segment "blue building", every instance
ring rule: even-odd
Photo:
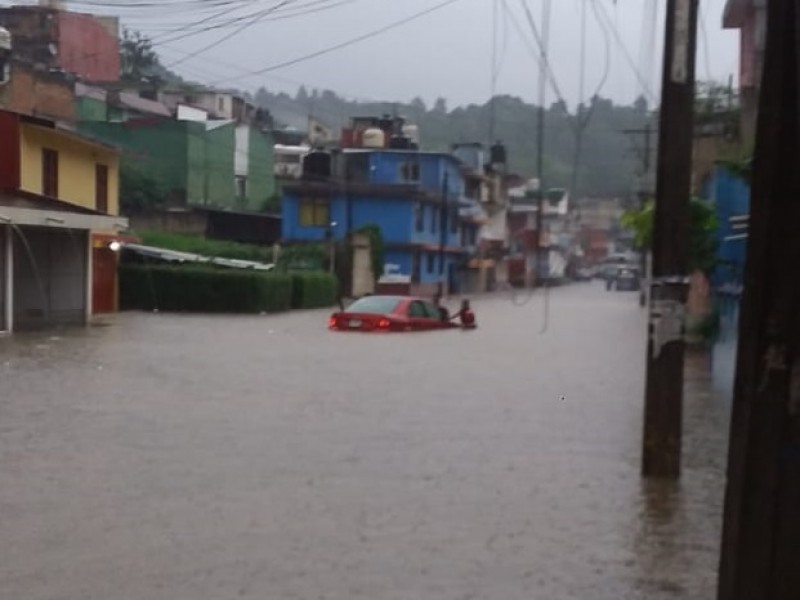
[[[369,225],[377,225],[381,230],[385,247],[385,275],[379,282],[379,291],[418,294],[435,294],[441,281],[450,292],[458,289],[468,248],[474,246],[479,226],[466,210],[472,203],[465,198],[464,166],[453,155],[409,150],[369,149],[347,149],[329,154],[319,153],[319,157],[308,162],[302,180],[284,186],[282,200],[282,235],[284,243],[321,242],[330,239],[345,240],[350,233]]]
[[[719,331],[712,353],[713,376],[716,386],[722,391],[732,394],[738,341],[738,324],[743,278],[747,249],[747,223],[750,207],[750,189],[747,183],[724,168],[717,167],[705,192],[706,197],[710,198],[715,207],[718,221],[717,236],[719,262],[712,275],[712,283],[719,316]]]

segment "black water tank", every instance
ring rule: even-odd
[[[390,139],[389,144],[389,148],[399,150],[408,150],[413,149],[414,144],[411,139],[405,136],[399,135],[393,135]]]
[[[490,160],[491,164],[495,165],[499,164],[504,165],[507,163],[507,154],[506,147],[499,141],[493,145],[490,150]]]
[[[325,151],[315,150],[306,155],[303,161],[303,177],[312,179],[321,178],[328,178],[331,176],[332,164],[332,158],[330,153]]]

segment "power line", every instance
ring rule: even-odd
[[[461,0],[446,0],[429,8],[399,20],[377,29],[348,40],[310,53],[299,57],[256,70],[248,72],[247,76],[259,75],[280,69],[313,59],[378,36],[413,21],[421,18],[455,3]],[[214,82],[209,85],[214,85],[234,80],[241,79],[241,77],[228,77]]]
[[[602,11],[597,13],[599,18],[605,19],[606,23],[618,46],[622,52],[631,69],[642,87],[643,92],[648,96],[651,101],[657,104],[657,99],[650,87],[648,82],[639,70],[626,46],[616,25],[608,14],[607,10],[602,2],[593,1],[592,6],[595,11]]]
[[[267,16],[285,6],[297,0],[283,0],[272,6],[258,13],[249,20],[245,21],[241,26],[215,41],[191,53],[185,57],[175,62],[171,63],[168,67],[173,67],[186,61],[193,57],[197,56],[221,44],[232,37],[241,33],[246,29],[254,25],[262,18]]]

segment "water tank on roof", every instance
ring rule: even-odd
[[[401,135],[393,135],[390,139],[389,144],[389,148],[399,150],[409,150],[413,149],[414,145],[412,141],[408,137]]]
[[[506,147],[499,141],[492,146],[490,152],[490,161],[492,165],[501,165],[505,166],[507,162],[507,154]]]
[[[374,127],[364,130],[362,137],[362,145],[366,148],[384,148],[386,144],[386,134],[380,128]]]
[[[315,150],[306,155],[303,160],[303,177],[313,179],[330,178],[332,169],[332,157],[330,153],[320,150]]]
[[[12,39],[11,35],[9,31],[3,27],[0,27],[0,53],[5,52],[10,53],[12,46]]]

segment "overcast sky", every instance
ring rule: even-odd
[[[161,0],[154,9],[152,0],[127,0],[127,9],[108,8],[120,0],[89,0],[66,3],[74,10],[121,14],[124,24],[152,36],[167,66],[242,28],[229,39],[174,66],[175,70],[190,79],[253,90],[260,86],[293,93],[301,81],[309,87],[332,89],[350,98],[405,101],[419,95],[429,103],[441,95],[451,105],[485,102],[491,94],[492,44],[496,38],[499,69],[496,90],[532,101],[537,99],[537,63],[529,48],[533,43],[519,0],[454,0],[452,4],[379,35],[303,62],[259,75],[247,74],[347,41],[440,4],[440,0]],[[610,42],[609,75],[599,94],[627,104],[646,88],[654,95],[658,93],[663,32],[663,0],[554,0],[550,42],[551,64],[557,83],[571,106],[580,100],[581,6],[595,3],[599,12],[609,15],[606,28]],[[721,29],[721,13],[726,0],[702,0],[697,67],[698,78],[724,81],[736,74],[738,61],[738,32]],[[596,90],[606,66],[605,37],[593,9],[588,8],[585,98]],[[659,8],[656,36],[652,36],[646,23],[647,6]],[[241,17],[241,21],[198,35],[197,29]],[[527,0],[539,25],[543,0]],[[278,20],[274,17],[321,8],[319,12]],[[497,34],[493,36],[495,3],[498,7]],[[630,58],[626,58],[614,34],[615,29]],[[556,99],[554,91],[548,88],[548,103]],[[259,12],[260,20],[249,18]],[[503,4],[514,13],[506,13]]]

